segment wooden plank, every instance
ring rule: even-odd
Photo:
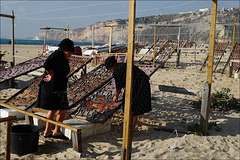
[[[9,105],[4,103],[0,103],[0,106],[12,109],[24,114],[35,117],[44,121],[57,125],[62,127],[67,128],[73,131],[77,132],[79,129],[70,125],[69,125],[59,122],[52,120],[49,119],[38,115],[36,115],[33,113],[28,112],[23,110]]]
[[[0,14],[0,17],[13,18],[15,18],[15,16],[3,14]]]
[[[123,140],[122,147],[126,149],[126,153],[124,157],[122,157],[126,160],[131,159],[131,126],[132,120],[131,111],[132,93],[133,77],[133,73],[134,53],[134,41],[135,21],[135,16],[136,4],[136,0],[129,0],[129,19],[128,38],[128,47],[127,66],[126,81],[125,100],[125,104],[124,119],[123,136]]]
[[[0,118],[0,123],[4,122],[17,120],[17,117],[15,116],[8,116],[10,117]]]

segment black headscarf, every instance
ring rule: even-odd
[[[109,70],[113,67],[115,67],[113,66],[117,63],[117,59],[116,61],[115,56],[112,56],[108,57],[105,61],[105,67]]]
[[[74,52],[74,45],[73,40],[72,42],[69,38],[65,38],[67,39],[63,39],[60,43],[59,46],[62,51],[67,51]]]

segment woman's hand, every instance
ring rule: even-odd
[[[46,70],[46,71],[48,75],[47,74],[43,80],[46,82],[50,82],[54,76],[54,71],[52,70],[47,71],[49,70]]]
[[[115,96],[114,95],[113,102],[117,103],[118,102],[118,98],[119,97]]]
[[[116,94],[113,99],[113,102],[117,103],[118,101],[118,97],[121,92],[121,90],[116,90]]]
[[[46,82],[50,82],[52,78],[52,76],[50,75],[46,75],[44,79],[42,79]]]

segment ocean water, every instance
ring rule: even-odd
[[[14,44],[21,45],[44,45],[44,40],[31,40],[19,39],[15,39],[14,42]],[[93,44],[90,42],[74,42],[74,45],[77,46],[90,46]],[[60,42],[60,41],[51,40],[47,40],[46,43],[47,45],[51,45],[58,46]],[[0,40],[0,44],[9,44],[10,41],[11,43],[11,39],[6,39],[2,38],[4,39],[1,38]],[[94,45],[103,45],[106,43],[94,43]]]

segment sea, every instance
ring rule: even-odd
[[[14,42],[14,44],[19,45],[44,45],[44,40],[33,40],[19,39],[15,39]],[[57,46],[59,45],[60,41],[52,40],[46,40],[46,45]],[[74,42],[74,45],[77,46],[91,46],[92,44],[92,42]],[[1,38],[0,40],[0,44],[11,44],[11,39],[9,39]],[[104,43],[94,43],[94,45],[98,45],[100,46],[106,44]]]

